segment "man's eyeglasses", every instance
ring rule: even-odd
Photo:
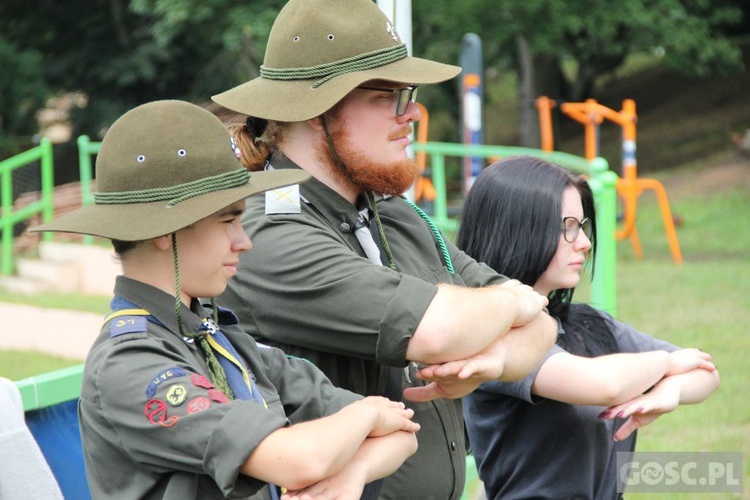
[[[589,218],[585,218],[581,221],[574,217],[571,216],[562,218],[562,232],[565,240],[570,243],[574,243],[578,237],[581,228],[589,241],[592,237],[593,228],[591,220]]]
[[[356,87],[360,89],[384,92],[389,92],[397,95],[396,112],[396,116],[403,116],[406,112],[410,102],[416,102],[418,85],[412,85],[399,89],[381,88],[362,86]]]

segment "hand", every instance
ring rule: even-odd
[[[548,305],[548,298],[538,293],[531,287],[522,283],[514,278],[503,283],[499,286],[512,293],[516,299],[517,313],[515,321],[513,327],[521,326],[530,322]]]
[[[627,418],[626,422],[619,428],[615,435],[617,441],[625,439],[634,431],[651,423],[660,416],[676,409],[680,402],[680,385],[669,380],[669,378],[664,378],[647,393],[636,397],[627,402],[612,406],[600,414],[600,418],[612,419],[617,418]]]
[[[404,398],[413,401],[421,402],[428,401],[438,398],[455,399],[468,395],[484,382],[491,380],[497,380],[502,375],[507,351],[501,338],[473,357],[461,360],[452,361],[439,365],[431,365],[420,370],[415,374],[416,378],[432,382],[422,387],[411,387],[404,390]]]
[[[405,407],[404,403],[400,402],[392,401],[384,397],[376,396],[371,396],[359,401],[354,404],[365,404],[375,409],[378,413],[376,422],[373,428],[369,434],[370,437],[375,437],[387,435],[398,431],[417,432],[420,428],[419,424],[411,420],[414,414],[414,411]]]
[[[352,462],[336,473],[314,484],[302,489],[294,491],[288,491],[281,496],[281,500],[357,500],[360,498],[364,488],[365,474],[355,462]]]
[[[674,375],[687,372],[696,369],[703,369],[709,371],[716,371],[716,367],[711,361],[711,355],[694,348],[677,350],[670,353],[670,368],[665,376]]]
[[[661,416],[661,413],[635,413],[629,417],[626,421],[616,432],[614,436],[614,441],[620,441],[625,439],[639,428],[647,426]]]

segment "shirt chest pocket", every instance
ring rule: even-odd
[[[426,282],[437,285],[443,283],[453,284],[459,286],[465,286],[465,283],[459,274],[451,274],[444,265],[440,269],[424,274],[419,275],[419,278]]]

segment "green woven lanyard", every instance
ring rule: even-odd
[[[230,399],[234,399],[234,394],[229,385],[224,369],[219,362],[214,352],[206,338],[208,332],[202,331],[195,333],[184,331],[181,318],[180,279],[177,248],[176,233],[171,234],[173,259],[175,272],[175,309],[180,337],[197,340],[205,354],[207,367],[208,367],[211,379],[215,386]],[[214,298],[211,299],[214,322],[218,324],[218,313]]]

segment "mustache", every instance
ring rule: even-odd
[[[390,133],[387,138],[389,140],[394,140],[409,136],[412,132],[411,125],[404,125],[400,127],[395,131]]]

